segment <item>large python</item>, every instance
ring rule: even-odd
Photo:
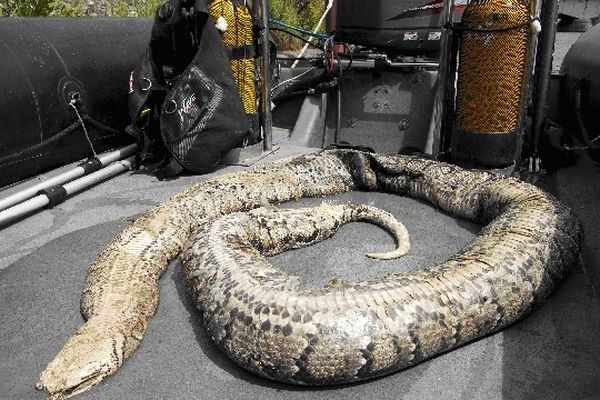
[[[486,225],[477,237],[447,261],[413,273],[393,274],[374,281],[349,284],[335,284],[326,290],[304,291],[289,282],[273,289],[272,282],[286,280],[257,253],[283,250],[289,237],[274,234],[269,245],[256,240],[249,247],[233,235],[226,235],[218,246],[205,236],[197,237],[183,255],[209,331],[218,346],[237,363],[261,375],[286,382],[317,385],[355,381],[392,372],[502,328],[524,316],[545,299],[579,257],[582,235],[580,224],[569,209],[538,188],[518,180],[493,173],[468,171],[456,166],[416,157],[373,154],[350,150],[335,150],[299,156],[240,172],[220,176],[198,184],[164,202],[135,221],[110,243],[91,267],[82,298],[82,312],[86,321],[41,374],[38,386],[57,399],[86,390],[115,372],[138,346],[158,303],[158,280],[168,262],[181,251],[196,230],[211,232],[211,221],[228,214],[303,197],[325,196],[352,190],[381,191],[423,199],[449,214]],[[219,272],[228,258],[246,269],[246,284],[239,284],[239,277]],[[215,285],[231,288],[217,296]]]

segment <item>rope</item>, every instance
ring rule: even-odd
[[[112,128],[97,121],[86,115],[83,118],[84,122],[85,121],[90,125],[113,135],[121,135],[122,133],[123,132]]]
[[[251,13],[247,6],[238,1],[226,0],[213,0],[209,5],[209,13],[216,24],[220,17],[225,20],[228,28],[220,32],[224,44],[229,48],[231,57],[229,63],[236,87],[243,104],[246,115],[253,115],[257,114],[255,76],[256,71],[253,51],[254,41],[254,33],[253,18]]]
[[[79,111],[76,106],[76,99],[72,99],[69,103],[69,106],[73,108],[77,116],[83,130],[85,136],[89,144],[94,157],[97,157],[97,154],[88,133],[87,129],[81,116],[80,115]]]
[[[21,161],[20,158],[25,156],[29,153],[35,152],[41,149],[45,146],[53,143],[61,139],[65,136],[77,130],[80,124],[79,122],[74,122],[66,128],[50,138],[24,149],[17,152],[0,158],[0,166],[5,166],[13,164]],[[29,159],[39,157],[38,153],[25,159]]]
[[[73,123],[58,133],[43,141],[17,152],[0,158],[0,166],[5,166],[14,164],[23,160],[21,158],[26,156],[28,153],[32,153],[41,150],[42,148],[60,140],[66,136],[76,131],[82,124],[81,120],[73,122]],[[121,132],[99,122],[86,115],[81,118],[90,125],[113,135],[120,135]],[[39,157],[39,154],[35,154],[24,159],[29,159]]]
[[[300,74],[289,79],[283,81],[272,87],[271,90],[272,93],[278,88],[290,82],[297,80],[303,76],[304,76],[314,70],[315,70],[315,67],[312,67]]]
[[[326,40],[329,36],[329,35],[311,31],[291,25],[280,20],[269,17],[269,23],[283,27],[292,30],[311,36],[311,38],[314,38],[322,40]]]
[[[328,0],[328,3],[326,8],[323,14],[319,20],[313,31],[318,31],[320,28],[326,16],[331,8],[332,8],[334,0]],[[308,47],[308,43],[304,45],[302,49],[298,55],[298,57],[302,57],[306,51]],[[291,65],[291,68],[295,68],[298,64],[298,60]],[[312,34],[309,40],[313,38]]]
[[[282,28],[281,28],[274,27],[269,29],[272,31],[278,31],[283,32],[300,40],[320,50],[323,50],[323,47],[316,43],[311,42],[310,40],[303,37],[299,35]],[[304,57],[294,57],[302,59]]]

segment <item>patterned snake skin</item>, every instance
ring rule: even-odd
[[[372,154],[349,150],[334,150],[287,159],[241,172],[220,176],[196,185],[149,211],[114,239],[90,268],[81,304],[86,321],[41,374],[38,385],[56,399],[83,392],[118,370],[139,344],[158,303],[158,280],[168,262],[183,249],[195,231],[200,231],[182,255],[209,333],[219,347],[238,364],[262,376],[286,382],[320,385],[355,381],[379,376],[406,367],[511,324],[540,304],[579,258],[582,235],[580,225],[570,210],[546,193],[529,184],[492,173],[467,171],[455,166],[414,157]],[[259,211],[235,218],[246,219],[255,228],[230,231],[230,218],[208,223],[225,215],[298,198],[325,196],[353,190],[380,191],[424,199],[449,214],[487,225],[463,250],[448,260],[417,272],[393,274],[376,280],[351,284],[335,283],[321,290],[302,290],[296,280],[273,268],[261,254],[271,254],[327,236],[315,220],[326,220],[322,211],[306,212],[304,217],[280,219],[277,212]],[[295,228],[310,225],[303,233]],[[247,236],[252,229],[260,229],[252,236]],[[344,220],[333,220],[334,228]],[[230,262],[240,268],[232,272]]]

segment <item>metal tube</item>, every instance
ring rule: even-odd
[[[388,61],[385,63],[385,67],[398,68],[407,68],[412,67],[416,68],[420,67],[425,68],[439,68],[440,63],[436,62],[400,62]],[[375,59],[354,59],[351,64],[352,69],[371,68],[375,68]],[[350,60],[344,59],[340,59],[339,64],[344,68],[348,68],[350,65]],[[336,60],[335,65],[339,62]]]
[[[63,173],[13,194],[3,199],[0,199],[0,210],[6,209],[35,196],[39,191],[71,181],[85,175],[86,171],[83,167],[78,166]],[[131,155],[135,153],[138,148],[137,144],[131,144],[131,145],[106,153],[98,155],[98,159],[101,165],[105,166],[113,162]]]
[[[44,195],[39,195],[5,210],[0,211],[0,226],[2,226],[21,217],[29,214],[35,211],[43,208],[49,204],[49,198]]]
[[[268,0],[261,0],[261,12],[262,34],[262,43],[261,54],[262,58],[261,67],[262,83],[261,87],[262,103],[262,120],[264,136],[263,139],[263,149],[266,151],[272,151],[272,126],[271,103],[270,70],[270,50],[269,31],[268,18],[269,14],[268,5]]]
[[[443,114],[443,120],[441,124],[441,132],[443,132],[440,138],[439,149],[440,153],[449,152],[451,148],[451,140],[456,114],[456,109],[455,102],[457,85],[458,56],[460,40],[459,33],[456,29],[449,33],[449,48],[448,65],[444,68],[447,72],[445,94]]]
[[[559,0],[549,0],[543,2],[541,13],[541,30],[538,41],[538,47],[536,67],[536,78],[533,101],[534,103],[534,111],[532,125],[532,157],[537,158],[539,150],[539,144],[547,112],[547,100],[552,68],[552,59],[557,28],[559,7]]]
[[[340,143],[341,137],[341,75],[336,86],[336,115],[335,113],[336,119],[335,124],[334,143]]]
[[[66,191],[67,195],[71,195],[113,176],[125,171],[131,169],[135,160],[135,155],[126,159],[115,162],[104,168],[65,184],[63,187]],[[49,204],[49,199],[45,194],[41,194],[7,209],[0,211],[0,226],[6,225],[10,222],[43,208]]]
[[[90,174],[68,183],[63,186],[67,193],[67,195],[71,195],[81,191],[95,184],[120,173],[131,169],[135,161],[135,157],[129,157],[129,158],[115,162],[104,168]]]
[[[323,122],[321,142],[321,148],[325,148],[326,144],[325,139],[326,141],[327,131],[327,118],[329,110],[328,104],[329,100],[329,96],[327,92],[326,92],[321,95],[321,115],[323,118]]]
[[[6,198],[0,200],[0,210],[6,209],[33,197],[41,190],[49,188],[76,179],[84,174],[84,169],[81,167],[76,167],[72,169],[54,177],[28,188],[6,197]]]
[[[452,12],[454,5],[454,0],[444,1],[443,18],[444,28],[442,32],[441,52],[440,56],[438,78],[438,91],[436,96],[435,107],[437,112],[434,115],[435,121],[433,121],[434,127],[433,133],[432,154],[435,158],[442,150],[443,135],[447,135],[446,128],[447,102],[447,82],[449,75],[451,44],[451,33],[447,27],[452,23]]]

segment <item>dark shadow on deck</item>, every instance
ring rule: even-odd
[[[600,393],[600,304],[599,298],[600,252],[597,241],[600,236],[600,168],[582,153],[577,163],[573,166],[556,171],[538,182],[540,186],[552,193],[573,209],[583,224],[586,235],[583,252],[583,265],[576,266],[559,287],[539,309],[527,318],[504,331],[503,397],[507,399],[584,399],[597,398]]]

